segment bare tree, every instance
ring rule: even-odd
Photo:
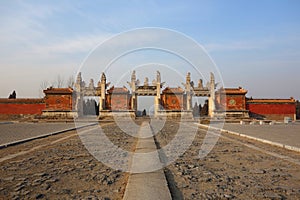
[[[43,81],[40,83],[39,96],[41,98],[44,96],[43,91],[44,90],[46,90],[49,86],[50,88],[50,85],[48,81]]]
[[[41,92],[46,89],[50,87],[59,88],[67,87],[71,87],[73,88],[75,81],[73,76],[70,76],[66,82],[65,80],[61,75],[57,75],[56,79],[51,82],[51,84],[47,81],[42,81],[40,85],[40,88]]]
[[[75,83],[74,76],[73,75],[69,77],[66,84],[67,87],[73,88]]]
[[[54,85],[58,88],[62,88],[64,85],[64,79],[59,75],[57,76],[56,85]]]
[[[47,89],[50,85],[48,81],[42,81],[40,84],[40,89],[43,90]]]

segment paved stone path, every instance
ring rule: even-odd
[[[130,174],[123,200],[132,200],[139,199],[148,200],[161,199],[166,200],[171,199],[171,195],[169,191],[163,169],[160,169],[162,165],[160,161],[159,155],[157,149],[150,126],[148,122],[144,122],[141,127],[138,134],[139,138],[136,148],[135,153],[132,160],[132,165],[131,170],[132,174]],[[158,168],[158,170],[152,172],[152,170]]]
[[[233,131],[254,137],[267,140],[274,142],[292,146],[300,148],[300,123],[298,122],[294,122],[296,123],[287,124],[261,125],[251,125],[247,124],[243,125],[237,124],[225,124],[223,128],[223,129]]]
[[[67,129],[73,128],[75,127],[74,123],[15,123],[11,124],[0,124],[0,145],[12,142],[19,140],[23,140],[24,139],[38,136],[53,132],[60,131]]]

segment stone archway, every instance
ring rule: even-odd
[[[205,88],[201,79],[198,82],[196,87],[191,80],[191,74],[188,72],[186,76],[186,82],[181,84],[185,87],[183,88],[179,87],[175,88],[167,87],[162,91],[164,83],[161,82],[161,75],[159,71],[156,72],[156,79],[150,84],[148,78],[146,78],[142,85],[136,77],[136,73],[134,70],[131,75],[131,81],[128,83],[130,90],[125,87],[112,87],[108,89],[109,83],[107,83],[105,74],[102,73],[101,78],[96,87],[92,78],[88,86],[87,87],[82,79],[81,73],[78,74],[75,86],[75,93],[76,97],[75,108],[79,116],[83,116],[83,101],[85,96],[99,96],[99,117],[104,116],[109,116],[113,112],[119,113],[120,115],[127,114],[134,116],[137,111],[137,96],[154,96],[154,116],[167,115],[173,115],[175,111],[180,115],[184,114],[192,117],[192,96],[201,96],[208,97],[208,113],[210,117],[214,117],[215,103],[215,79],[213,74],[211,72],[210,80]],[[161,106],[165,110],[161,113]]]
[[[140,84],[139,80],[137,80],[135,71],[133,71],[131,77],[131,82],[128,82],[129,85],[131,89],[131,107],[136,113],[137,109],[137,97],[140,96],[154,96],[154,115],[157,116],[160,107],[161,97],[161,89],[163,85],[163,83],[161,83],[161,76],[159,71],[157,71],[156,80],[153,80],[151,86],[147,77],[145,79],[143,85],[140,85]]]

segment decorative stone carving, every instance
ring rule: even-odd
[[[161,75],[159,71],[157,71],[157,76],[156,81],[159,83],[161,83]]]
[[[136,76],[136,71],[133,71],[131,75],[131,81],[127,82],[130,87],[130,91],[128,91],[128,96],[127,101],[122,101],[125,99],[116,99],[116,103],[121,102],[127,102],[125,107],[132,111],[137,111],[137,96],[154,96],[154,103],[155,107],[154,111],[155,115],[160,113],[160,106],[162,106],[162,87],[164,83],[161,82],[161,75],[159,71],[156,71],[156,76],[150,86],[148,77],[145,78],[143,85],[140,85],[139,81]],[[209,115],[212,116],[215,108],[214,103],[215,96],[214,94],[216,85],[214,76],[211,72],[210,77],[210,81],[207,82],[207,87],[203,87],[203,82],[200,78],[197,85],[194,85],[194,83],[191,79],[191,74],[189,71],[186,75],[185,83],[181,83],[184,87],[181,95],[180,106],[176,106],[183,111],[187,113],[191,112],[192,108],[192,96],[204,96],[209,97],[208,103],[209,105]],[[100,77],[100,80],[95,88],[93,79],[92,78],[86,88],[84,82],[81,77],[81,73],[78,73],[75,86],[76,88],[76,109],[79,113],[82,102],[84,96],[99,96],[99,113],[101,114],[113,111],[108,107],[109,103],[107,98],[108,92],[107,88],[110,83],[106,83],[106,76],[103,72]],[[175,100],[169,100],[170,102],[174,104]]]
[[[94,81],[95,80],[91,79],[90,78],[89,89],[94,89]]]
[[[144,86],[149,86],[149,84],[148,81],[149,83],[148,77],[145,77],[144,84]]]
[[[203,89],[203,80],[201,79],[199,79],[198,84],[198,88]]]

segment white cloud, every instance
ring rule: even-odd
[[[279,37],[259,38],[245,40],[227,41],[216,43],[208,43],[203,45],[209,52],[213,52],[232,51],[237,51],[256,50],[264,50],[272,48],[279,46],[280,48],[284,48],[286,46],[292,45],[292,46],[300,42],[299,37],[291,36],[287,37],[287,36],[283,37]]]
[[[55,43],[51,43],[38,45],[34,45],[33,48],[33,52],[43,52],[40,54],[52,54],[50,53],[58,54],[62,54],[66,53],[70,54],[83,53],[87,53],[100,43],[107,39],[111,34],[107,33],[102,33],[104,34],[90,35],[83,35],[71,38],[63,39]]]
[[[204,47],[205,47],[207,51],[211,52],[222,51],[233,51],[248,50],[263,49],[265,46],[260,43],[247,42],[243,42],[241,41],[239,42],[233,42],[221,43],[217,43],[205,44]]]
[[[19,97],[38,97],[40,88],[39,89],[40,82],[46,80],[50,82],[59,74],[66,78],[74,74],[80,63],[92,48],[109,36],[109,33],[77,33],[77,35],[59,36],[55,35],[48,24],[48,20],[52,17],[72,9],[72,5],[58,5],[54,4],[50,5],[44,5],[40,3],[34,5],[23,1],[17,4],[7,5],[0,6],[1,17],[0,18],[0,66],[1,74],[6,75],[2,77],[0,91],[0,97],[6,97],[11,90],[16,89]],[[9,83],[8,85],[3,83]]]

